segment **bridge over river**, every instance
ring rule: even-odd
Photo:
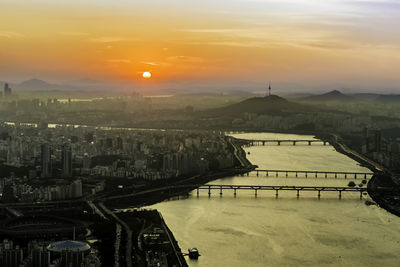
[[[289,139],[291,140],[280,139],[237,139],[240,143],[245,145],[246,146],[264,146],[270,144],[275,144],[279,146],[284,143],[288,143],[291,145],[295,146],[298,144],[308,145],[311,146],[312,144],[316,144],[325,145],[323,146],[329,145],[329,142],[321,140],[315,139]]]
[[[321,196],[321,192],[337,192],[340,200],[342,196],[342,192],[360,192],[360,199],[362,199],[363,193],[367,192],[367,188],[361,187],[338,187],[316,186],[280,186],[258,185],[230,185],[222,184],[224,185],[212,184],[205,185],[182,185],[178,187],[185,188],[195,188],[198,197],[200,190],[204,190],[208,191],[208,195],[211,196],[212,192],[215,191],[219,192],[219,195],[222,196],[223,192],[227,190],[233,191],[234,196],[238,195],[237,194],[237,190],[253,190],[256,197],[259,190],[270,191],[275,191],[275,196],[278,197],[279,195],[279,191],[296,191],[298,199],[300,196],[300,191],[313,191],[318,192],[318,198],[322,197]]]
[[[333,171],[326,171],[304,170],[285,170],[263,169],[256,169],[245,174],[250,177],[250,174],[258,176],[262,176],[269,177],[267,176],[284,177],[295,176],[297,179],[301,173],[301,177],[306,177],[304,178],[312,177],[319,178],[317,177],[332,178],[345,178],[343,179],[351,178],[358,179],[356,178],[368,179],[373,176],[373,172],[355,172]]]

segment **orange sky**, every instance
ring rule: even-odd
[[[348,87],[367,88],[374,87],[399,88],[400,80],[398,73],[400,66],[400,38],[397,33],[400,26],[400,5],[390,0],[351,1],[333,0],[320,1],[294,0],[269,0],[195,1],[161,0],[133,1],[122,0],[110,1],[64,1],[2,0],[0,21],[0,80],[20,81],[34,77],[56,82],[84,78],[89,78],[104,81],[116,81],[133,84],[144,84],[140,74],[145,71],[152,71],[153,78],[145,81],[156,86],[172,86],[179,83],[208,85],[252,82],[261,84],[271,79],[279,83],[292,83],[312,86],[337,83]]]

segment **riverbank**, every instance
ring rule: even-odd
[[[382,208],[395,215],[400,217],[400,189],[397,184],[393,180],[393,179],[390,175],[383,173],[378,173],[373,176],[369,182],[367,187],[368,193],[375,202]]]
[[[181,185],[183,181],[180,181],[170,185],[137,192],[129,194],[113,196],[103,200],[106,205],[114,209],[133,208],[138,208],[155,204],[178,196],[187,195],[191,191],[195,189],[198,185],[202,185],[217,179],[239,175],[245,173],[249,171],[248,169],[230,169],[202,176],[196,176],[191,179],[186,179],[185,185],[187,185],[190,187],[180,188],[175,186]]]
[[[347,147],[346,145],[339,141],[339,137],[337,135],[331,134],[316,134],[315,137],[321,140],[329,142],[335,149],[337,151],[351,158],[356,161],[362,166],[368,168],[375,173],[384,169],[384,167],[377,163],[369,159],[355,151]]]
[[[129,203],[131,208],[137,208],[154,204],[176,196],[186,195],[191,191],[195,189],[198,185],[202,185],[214,180],[227,177],[243,174],[254,169],[255,167],[246,157],[246,153],[240,144],[237,144],[236,139],[230,136],[229,142],[232,147],[234,156],[236,161],[233,168],[217,171],[219,172],[211,172],[205,175],[198,175],[182,180],[178,180],[171,184],[157,188],[140,190],[142,191],[129,194],[112,196],[102,200],[104,202],[109,206],[116,208],[122,208]],[[184,184],[188,185],[193,187],[179,188],[175,188],[175,186]]]
[[[350,149],[345,146],[345,145],[338,141],[338,136],[331,134],[326,134],[322,135],[316,135],[316,137],[322,140],[327,141],[340,153],[344,154],[360,163],[360,165],[364,166],[368,168],[374,172],[373,177],[369,181],[367,185],[367,192],[371,197],[378,205],[378,206],[395,215],[400,217],[400,199],[399,194],[400,188],[398,182],[394,179],[394,174],[381,165]]]

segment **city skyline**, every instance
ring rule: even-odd
[[[282,88],[308,88],[312,91],[325,86],[352,88],[362,91],[377,91],[397,93],[399,79],[396,72],[400,64],[400,57],[397,53],[400,43],[396,30],[400,25],[400,6],[397,1],[382,0],[360,1],[329,0],[322,3],[313,1],[235,0],[227,4],[222,1],[208,1],[184,3],[175,0],[138,2],[104,1],[58,1],[56,5],[50,1],[4,1],[0,29],[1,81],[18,82],[32,78],[40,78],[54,83],[85,78],[147,90],[153,88],[182,88],[195,86],[199,88],[234,87],[248,90],[246,83],[257,89],[271,79]],[[144,80],[141,73],[150,71],[153,78]]]

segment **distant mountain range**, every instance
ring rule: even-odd
[[[8,83],[13,90],[30,92],[31,91],[81,91],[85,92],[98,91],[110,91],[111,88],[115,91],[127,89],[131,90],[135,88],[135,84],[115,84],[86,78],[75,80],[66,81],[65,83],[52,83],[35,78],[18,83]],[[296,99],[296,101],[315,102],[324,102],[366,100],[389,101],[400,101],[400,94],[388,94],[366,93],[344,94],[338,90],[334,90],[326,93],[317,95],[309,93],[302,93],[302,92],[286,95],[290,99]],[[231,86],[218,88],[214,86],[208,87],[204,85],[200,87],[196,87],[196,84],[185,84],[184,88],[178,89],[170,87],[155,87],[151,90],[151,94],[171,94],[176,95],[185,94],[189,95],[194,94],[213,94],[245,96],[249,96],[250,97],[255,95],[255,90],[251,91],[252,86],[251,85],[246,86],[246,89],[238,89],[239,87]],[[3,88],[6,81],[0,81],[0,92]],[[307,92],[306,88],[303,92]]]
[[[318,95],[300,96],[294,97],[297,101],[312,102],[319,102],[323,103],[336,102],[364,101],[379,101],[377,102],[386,101],[400,101],[400,95],[395,94],[391,94],[383,95],[385,94],[364,93],[348,94],[344,94],[336,89],[332,91]]]
[[[247,99],[241,102],[224,107],[209,110],[201,112],[202,115],[207,116],[235,116],[239,115],[243,113],[250,113],[270,115],[282,115],[292,113],[296,113],[312,111],[316,111],[318,109],[311,106],[293,102],[287,100],[281,97],[274,95],[266,97],[255,97]]]
[[[350,101],[354,100],[354,97],[347,95],[344,94],[337,90],[335,90],[319,95],[315,95],[306,97],[301,100],[308,101],[316,101],[320,102],[333,101]]]
[[[116,86],[106,83],[89,79],[85,79],[70,81],[64,84],[53,84],[39,79],[33,78],[34,79],[27,80],[20,83],[16,84],[9,83],[10,87],[15,90],[26,91],[88,91],[105,90]],[[0,85],[3,89],[5,82],[0,80]]]
[[[14,86],[19,89],[30,90],[41,90],[45,91],[52,90],[58,90],[65,87],[60,86],[62,85],[52,84],[48,83],[42,80],[36,79],[34,79],[36,78],[25,81],[24,81],[21,83]],[[66,86],[65,90],[66,89],[73,89],[69,87],[71,86]]]

